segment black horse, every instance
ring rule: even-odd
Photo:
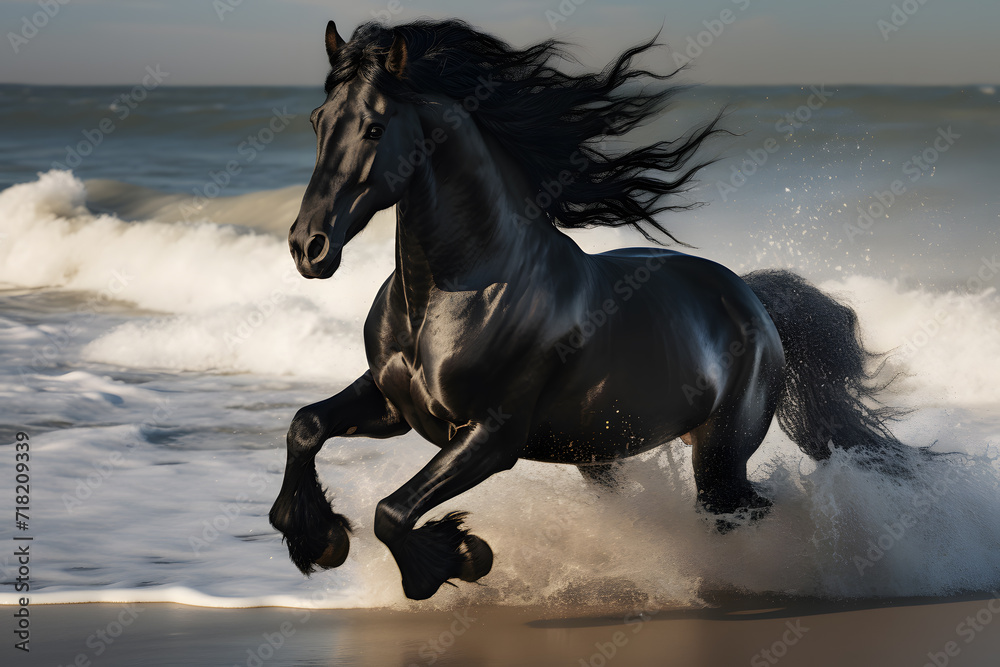
[[[630,65],[652,42],[629,49],[599,74],[569,75],[552,64],[562,56],[558,43],[544,42],[520,51],[457,20],[390,26],[363,24],[346,43],[329,22],[325,42],[332,70],[326,82],[327,99],[310,117],[319,141],[316,166],[288,240],[297,268],[307,278],[330,278],[340,265],[343,248],[378,211],[396,204],[396,265],[373,304],[363,330],[370,369],[337,395],[299,410],[289,427],[284,482],[269,519],[286,538],[291,558],[303,573],[341,565],[348,554],[350,522],[333,511],[317,479],[314,456],[331,436],[391,437],[414,429],[441,449],[420,472],[377,505],[374,530],[396,558],[406,596],[425,600],[452,577],[474,582],[491,570],[493,555],[487,543],[463,529],[461,512],[415,527],[425,513],[523,459],[573,464],[592,482],[614,485],[614,462],[680,437],[692,447],[698,502],[708,513],[761,518],[771,504],[747,480],[746,463],[761,443],[774,416],[803,451],[819,460],[830,456],[830,447],[860,448],[886,460],[902,447],[884,426],[892,411],[869,400],[878,389],[866,369],[871,356],[860,344],[855,314],[792,273],[768,270],[740,277],[714,262],[665,249],[632,247],[590,256],[557,228],[624,225],[673,237],[653,216],[688,206],[661,204],[661,198],[684,191],[701,165],[689,166],[695,152],[717,129],[718,118],[687,137],[612,154],[598,140],[622,135],[661,110],[674,89],[631,86],[638,79],[665,78]]]

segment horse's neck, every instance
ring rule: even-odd
[[[544,261],[553,247],[573,243],[544,220],[527,220],[524,209],[530,192],[521,175],[495,142],[480,133],[470,117],[457,128],[441,127],[447,138],[435,144],[429,159],[418,166],[397,208],[397,273],[405,288],[409,310],[422,310],[432,289],[453,290],[481,289],[487,285],[513,279],[527,267]],[[433,127],[425,127],[425,136],[434,137]]]

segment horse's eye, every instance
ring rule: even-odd
[[[366,139],[378,140],[383,136],[385,128],[379,124],[372,124],[369,128],[366,134]]]

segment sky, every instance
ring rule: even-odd
[[[397,24],[421,17],[459,17],[518,46],[553,37],[575,44],[573,51],[586,66],[599,67],[624,48],[649,38],[662,27],[661,41],[667,44],[642,64],[663,69],[687,63],[686,79],[707,84],[998,84],[1000,4],[997,0],[694,0],[640,0],[616,2],[605,0],[496,0],[488,3],[447,0],[0,0],[0,24],[4,37],[0,50],[0,83],[69,84],[139,84],[148,66],[169,73],[169,85],[319,85],[327,70],[322,38],[327,19],[334,19],[345,38],[359,24],[371,19]]]

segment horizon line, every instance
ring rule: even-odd
[[[916,83],[882,83],[845,81],[839,82],[822,82],[746,83],[688,82],[678,81],[676,85],[681,86],[706,87],[763,87],[792,86],[806,87],[817,85],[871,87],[900,87],[919,88],[942,87],[1000,87],[1000,80],[994,82],[978,81],[969,81],[957,83],[936,83],[932,82]],[[195,83],[183,84],[163,83],[156,88],[317,88],[323,89],[323,82],[314,84],[224,83]],[[112,87],[135,86],[135,81],[114,83],[41,83],[21,81],[0,81],[0,86],[24,86],[78,88],[87,87]]]

